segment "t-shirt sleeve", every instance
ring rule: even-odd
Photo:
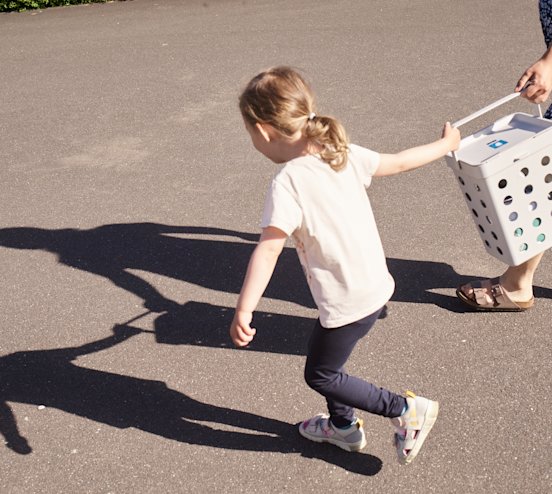
[[[379,166],[381,158],[380,154],[369,149],[356,145],[351,144],[349,147],[350,149],[350,153],[349,160],[355,168],[359,178],[365,187],[368,187],[371,183],[372,178]]]
[[[285,186],[274,179],[266,197],[261,223],[261,227],[264,228],[271,226],[278,228],[289,236],[301,225],[302,219],[302,211],[299,205],[295,199]]]

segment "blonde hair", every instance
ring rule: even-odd
[[[330,165],[333,170],[338,171],[347,165],[349,141],[345,130],[339,121],[329,116],[320,116],[315,113],[315,106],[314,95],[309,85],[297,71],[289,67],[279,66],[265,70],[252,79],[241,94],[239,101],[240,110],[245,121],[253,126],[257,123],[265,123],[271,125],[277,132],[287,137],[294,135],[299,131],[313,144],[321,148],[320,155],[321,159]]]

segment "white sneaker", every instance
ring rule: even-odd
[[[306,420],[299,425],[299,431],[302,436],[312,441],[321,443],[325,442],[333,444],[347,451],[352,452],[358,451],[364,448],[367,444],[363,427],[363,420],[356,418],[349,428],[341,429],[334,426],[329,419],[329,415],[324,414],[320,414],[310,419]]]
[[[395,443],[399,460],[402,464],[408,464],[416,457],[435,422],[439,411],[439,403],[426,398],[420,397],[407,390],[406,397],[408,408],[404,415],[391,419],[393,424],[396,428],[395,437]]]

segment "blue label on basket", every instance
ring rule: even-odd
[[[494,140],[487,144],[490,147],[494,149],[496,149],[508,143],[509,142],[501,139],[499,140]]]

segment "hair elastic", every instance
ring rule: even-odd
[[[317,115],[313,112],[311,112],[308,116],[308,121],[313,121],[316,116]]]

